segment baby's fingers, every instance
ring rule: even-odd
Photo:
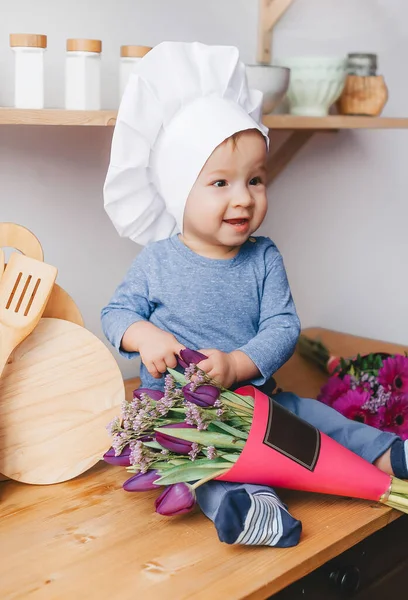
[[[145,365],[148,371],[151,376],[158,379],[161,378],[161,374],[157,369],[154,363],[150,361],[151,362],[146,362]]]
[[[206,373],[209,374],[209,371],[214,368],[214,362],[211,358],[211,357],[201,361],[196,365],[200,368],[198,369],[200,369]]]
[[[167,367],[170,368],[174,369],[177,365],[177,358],[175,354],[174,353],[170,353],[165,356],[164,360]]]

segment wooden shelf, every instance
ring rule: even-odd
[[[323,117],[308,117],[285,114],[283,115],[270,115],[263,118],[264,124],[271,129],[288,130],[307,130],[311,131],[328,130],[353,129],[404,129],[408,128],[408,118],[380,117],[331,115]]]
[[[117,111],[112,110],[86,111],[58,109],[44,109],[38,110],[28,109],[0,108],[0,125],[42,125],[65,126],[113,126],[116,121]]]
[[[263,123],[272,130],[305,130],[312,131],[350,129],[408,129],[408,118],[349,116],[332,115],[325,117],[308,117],[285,114],[283,115],[274,115],[264,116]],[[40,110],[5,108],[0,108],[0,125],[41,125],[64,126],[115,126],[117,111],[113,110],[87,111],[78,111],[59,109],[46,109]]]

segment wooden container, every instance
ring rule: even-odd
[[[347,115],[379,116],[388,99],[388,89],[385,83],[383,76],[366,76],[348,75],[345,84],[343,91],[337,103],[337,107],[340,114]]]

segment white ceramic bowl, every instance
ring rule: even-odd
[[[264,94],[262,107],[264,115],[271,113],[278,104],[282,101],[286,94],[289,85],[290,73],[290,69],[281,66],[263,65],[246,65],[246,71],[249,88],[260,90]]]
[[[305,57],[287,57],[276,61],[277,65],[290,68],[290,82],[287,94],[291,114],[309,116],[324,116],[328,114],[330,106],[339,98],[344,87],[347,74],[347,57],[331,57],[323,56]]]

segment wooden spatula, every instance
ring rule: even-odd
[[[58,269],[50,265],[24,256],[18,253],[12,253],[6,268],[0,281],[0,377],[9,356],[14,348],[32,332],[41,317],[55,281]]]
[[[40,242],[36,236],[28,229],[15,223],[9,222],[0,223],[0,247],[10,247],[19,251],[27,257],[34,258],[40,261],[44,261],[44,253]],[[55,283],[48,301],[42,316],[62,319],[70,321],[82,326],[84,326],[84,320],[78,307],[74,301],[68,293],[56,283]]]

